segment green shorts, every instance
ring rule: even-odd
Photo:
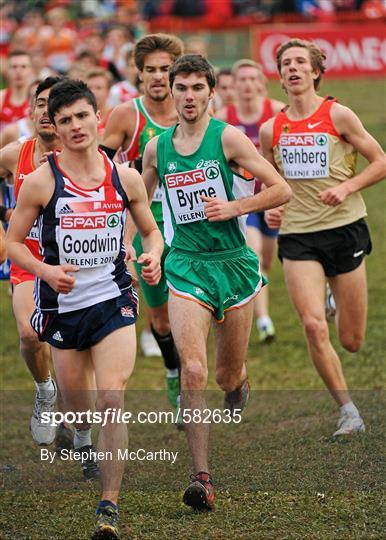
[[[165,248],[161,260],[161,265],[162,273],[160,281],[157,285],[153,286],[148,285],[142,278],[142,266],[135,261],[134,262],[141,288],[146,304],[151,308],[159,307],[168,301],[168,288],[165,277],[164,268],[165,259],[170,249],[165,243]],[[139,234],[137,234],[134,239],[133,244],[134,250],[135,248],[137,259],[143,252],[141,238]],[[157,223],[157,224],[163,236],[163,223]]]
[[[212,311],[218,322],[224,321],[224,312],[243,306],[253,298],[268,281],[260,274],[258,258],[252,250],[246,246],[237,249],[214,253],[193,253],[175,249],[171,249],[166,259],[165,266],[165,273],[168,287],[173,294],[199,303]]]

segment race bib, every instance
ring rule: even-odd
[[[284,177],[288,179],[316,179],[329,177],[329,146],[328,135],[321,133],[300,133],[298,134],[281,134],[279,142],[279,147]]]
[[[82,268],[87,268],[101,266],[115,261],[120,251],[121,245],[121,230],[122,226],[119,213],[111,213],[107,214],[103,213],[82,213],[78,214],[61,215],[57,238],[59,250],[60,263],[73,264]]]
[[[205,168],[198,168],[193,170],[170,174],[165,175],[165,179],[171,207],[177,224],[180,225],[207,219],[204,212],[204,204],[201,198],[202,195],[210,197],[219,197],[223,199],[228,200],[220,170],[217,165],[211,165]]]

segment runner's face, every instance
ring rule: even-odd
[[[163,51],[156,51],[145,56],[144,67],[140,73],[140,77],[143,82],[143,89],[145,96],[149,97],[155,101],[163,101],[170,95],[170,90],[168,76],[168,70],[172,63],[172,59],[170,55]]]
[[[64,147],[74,151],[78,151],[88,149],[92,144],[96,143],[98,124],[100,121],[99,112],[95,113],[93,107],[83,98],[78,100],[70,105],[61,108],[55,115],[56,131],[61,140]]]
[[[55,135],[55,128],[49,119],[48,114],[48,99],[51,89],[46,89],[41,92],[36,99],[33,110],[32,118],[35,128],[37,134],[44,139],[45,138],[53,138]]]
[[[262,83],[261,78],[259,72],[255,67],[251,66],[245,66],[239,68],[235,76],[235,85],[237,93],[240,99],[245,100],[250,100],[255,98],[259,95],[265,95],[265,87]]]
[[[109,85],[107,79],[103,76],[98,75],[87,80],[87,84],[90,89],[94,94],[97,102],[98,109],[104,109],[106,105],[109,94]]]
[[[29,84],[31,80],[32,76],[32,67],[30,58],[26,55],[22,55],[16,56],[10,58],[8,62],[7,77],[9,86],[14,87],[21,88]]]
[[[319,76],[319,72],[313,70],[310,57],[308,50],[302,47],[292,47],[284,52],[281,59],[281,69],[280,73],[282,86],[288,93],[296,95],[300,94],[312,87],[314,87],[314,81]]]
[[[226,106],[234,102],[235,92],[234,83],[234,79],[232,75],[221,75],[218,80],[216,87],[216,92],[221,97],[222,105]]]
[[[192,73],[188,75],[182,74],[176,75],[173,85],[172,94],[178,114],[188,123],[194,123],[200,120],[207,110],[209,104],[209,100],[213,95],[213,90],[210,90],[205,76],[199,73]]]

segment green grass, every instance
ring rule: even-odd
[[[364,192],[373,240],[373,254],[368,258],[369,310],[367,338],[362,350],[356,354],[348,354],[339,345],[331,326],[332,339],[342,359],[347,380],[366,420],[366,435],[336,442],[330,438],[336,419],[336,409],[309,361],[302,331],[288,299],[279,262],[275,262],[270,278],[271,311],[278,333],[278,340],[270,346],[259,346],[255,329],[250,342],[248,366],[253,393],[242,423],[235,426],[217,425],[212,428],[210,459],[218,493],[217,511],[207,515],[195,515],[181,504],[181,494],[187,482],[191,468],[184,435],[169,425],[132,425],[129,431],[129,448],[164,449],[179,452],[175,465],[165,462],[129,462],[126,467],[120,503],[122,538],[139,540],[172,539],[273,539],[379,539],[385,537],[381,510],[385,492],[384,451],[386,290],[384,264],[386,252],[385,229],[385,182]],[[93,509],[98,499],[98,487],[91,488],[81,483],[78,463],[56,461],[50,466],[39,460],[40,451],[31,441],[28,426],[33,398],[33,383],[18,353],[18,342],[6,283],[0,284],[2,377],[1,423],[2,505],[0,521],[0,537],[9,540],[82,540],[87,538],[93,525]],[[369,132],[385,146],[383,126],[385,81],[326,82],[323,92],[336,96],[359,114]],[[161,360],[139,357],[126,396],[127,410],[168,410],[167,400],[163,391],[164,375]],[[210,338],[211,371],[209,403],[211,408],[221,407],[222,395],[216,389],[213,376],[213,344]],[[272,89],[273,97],[284,98],[277,84]]]

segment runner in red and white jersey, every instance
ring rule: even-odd
[[[7,60],[6,74],[7,84],[7,88],[0,91],[0,129],[19,120],[27,116],[29,111],[29,88],[33,75],[31,58],[28,52],[16,50],[9,53]]]
[[[94,94],[96,98],[98,109],[100,113],[100,121],[98,127],[98,142],[102,142],[105,130],[112,108],[108,102],[109,93],[111,85],[111,74],[106,70],[102,68],[94,68],[87,72],[85,81]]]
[[[13,285],[13,307],[20,339],[20,351],[35,381],[37,389],[34,412],[31,421],[31,434],[37,444],[51,444],[55,437],[55,427],[41,423],[41,412],[45,407],[53,408],[56,398],[56,386],[50,375],[49,366],[49,349],[47,345],[39,341],[30,324],[30,319],[35,308],[33,293],[35,275],[12,263],[11,268],[11,281]],[[53,127],[48,117],[47,108],[48,97],[53,85],[61,79],[49,77],[38,85],[32,112],[32,120],[37,134],[36,138],[21,143],[18,141],[11,143],[0,150],[0,175],[14,178],[15,194],[17,198],[24,178],[39,166],[44,153],[60,148],[60,144]],[[38,224],[36,220],[27,237],[25,243],[35,258],[41,260],[39,249],[39,235]]]

